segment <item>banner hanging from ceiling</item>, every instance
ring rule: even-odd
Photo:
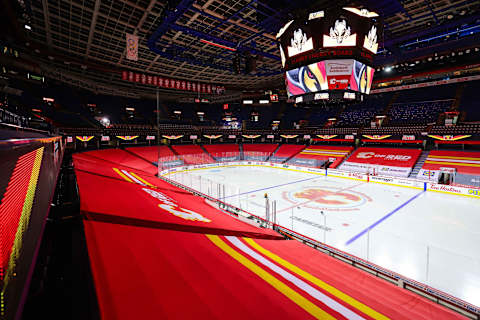
[[[187,91],[209,94],[223,94],[225,91],[225,87],[217,85],[202,83],[194,82],[183,80],[175,79],[159,76],[149,75],[127,71],[122,71],[122,80],[130,82],[139,83],[167,89],[171,89]]]
[[[126,58],[127,60],[138,61],[138,40],[139,40],[138,36],[131,34],[126,33]]]

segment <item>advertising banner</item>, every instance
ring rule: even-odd
[[[383,175],[407,177],[411,171],[421,153],[421,149],[405,149],[383,148],[369,148],[361,147],[354,152],[346,162],[342,164],[341,169],[366,173],[374,173]]]
[[[93,139],[95,137],[93,136],[76,136],[77,139],[83,142],[87,142]]]
[[[129,141],[133,140],[139,137],[140,136],[115,136],[118,138],[122,140]]]

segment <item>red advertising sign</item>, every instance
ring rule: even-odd
[[[348,162],[361,163],[389,166],[402,167],[412,167],[421,153],[421,149],[406,149],[384,148],[374,148],[362,147],[357,149],[348,160]]]
[[[329,90],[342,90],[347,89],[349,83],[350,75],[336,75],[334,76],[327,76],[328,80],[328,84]]]

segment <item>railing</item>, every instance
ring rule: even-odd
[[[467,275],[473,275],[480,270],[480,261],[472,257],[469,257],[411,239],[401,237],[376,229],[369,230],[366,235],[348,247],[348,253],[339,249],[344,246],[333,234],[329,234],[329,228],[326,221],[315,226],[313,231],[302,234],[296,231],[296,225],[305,223],[293,213],[296,207],[292,209],[291,218],[287,226],[284,219],[280,223],[277,218],[276,201],[272,199],[265,199],[265,207],[260,208],[249,204],[248,192],[237,185],[218,182],[201,175],[191,174],[192,170],[208,167],[212,168],[223,166],[235,165],[239,162],[230,163],[225,163],[190,166],[190,169],[178,168],[173,172],[165,176],[159,175],[161,179],[204,198],[216,204],[218,208],[229,214],[260,227],[270,228],[341,260],[406,289],[412,291],[473,319],[480,319],[480,308],[432,287],[441,287],[444,275],[448,273],[460,277]],[[408,261],[417,263],[416,268],[412,268]],[[423,274],[417,274],[417,270],[424,270]],[[386,254],[385,252],[394,252],[394,256]],[[439,262],[449,261],[448,265]],[[403,273],[403,275],[391,270],[395,270]]]

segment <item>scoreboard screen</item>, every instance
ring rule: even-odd
[[[286,79],[287,93],[289,97],[322,91],[333,90],[350,90],[362,93],[369,94],[373,79],[374,69],[356,60],[350,59],[341,59],[339,60],[327,60],[314,63],[287,71],[286,72]]]
[[[330,9],[313,12],[299,19],[290,21],[279,31],[277,35],[283,68],[286,70],[285,79],[288,93],[290,97],[310,93],[333,90],[348,90],[366,94],[370,92],[374,71],[372,66],[373,57],[378,50],[380,37],[382,30],[377,13],[366,10],[349,7],[338,9]]]

